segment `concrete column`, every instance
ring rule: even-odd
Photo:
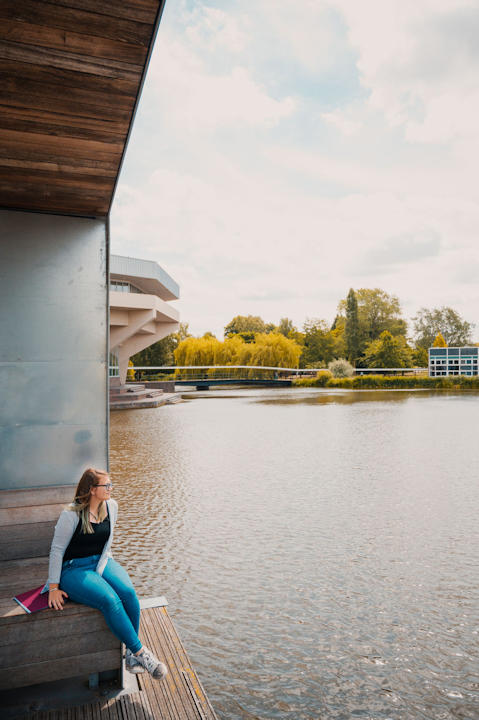
[[[89,465],[106,468],[108,464],[107,399],[108,297],[106,276],[108,247],[105,221],[31,213],[0,210],[0,489],[76,484],[83,470]]]

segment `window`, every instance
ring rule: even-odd
[[[128,282],[116,280],[112,280],[110,283],[110,290],[116,292],[122,292],[142,294],[142,291],[135,286]]]

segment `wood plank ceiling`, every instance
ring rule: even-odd
[[[0,207],[84,216],[104,217],[108,214],[151,47],[165,0],[0,0]]]

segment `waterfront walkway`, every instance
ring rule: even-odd
[[[64,702],[53,708],[51,702],[41,710],[15,716],[24,720],[218,720],[165,607],[146,607],[142,604],[140,636],[145,645],[164,661],[170,672],[163,681],[152,680],[148,674],[129,676],[135,687],[126,692],[119,692],[115,697],[106,697],[74,706]]]

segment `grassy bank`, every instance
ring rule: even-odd
[[[465,390],[479,390],[479,377],[458,376],[450,377],[404,376],[364,375],[347,378],[334,378],[327,371],[314,378],[300,378],[293,381],[293,386],[304,387],[321,387],[347,389],[413,389],[417,388],[430,389]]]

